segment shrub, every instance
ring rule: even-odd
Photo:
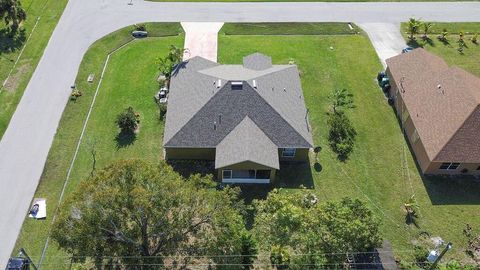
[[[76,89],[72,91],[70,98],[72,101],[76,101],[77,99],[83,95],[83,93],[79,90]]]
[[[347,116],[343,113],[334,113],[329,115],[328,124],[330,128],[329,135],[329,139],[330,145],[333,151],[338,154],[339,158],[346,159],[353,150],[354,143],[357,133]]]
[[[270,259],[272,266],[276,267],[276,269],[288,269],[288,265],[290,262],[290,253],[287,249],[286,247],[285,247],[274,245],[271,249]]]
[[[128,107],[128,108],[118,115],[117,118],[116,122],[122,133],[134,133],[138,126],[139,120],[139,114],[135,112],[133,108],[132,107]]]
[[[159,111],[159,118],[160,120],[164,120],[167,112],[167,105],[164,103],[158,103]]]
[[[136,31],[146,31],[147,29],[146,30],[146,25],[144,24],[135,24],[134,27]]]
[[[471,39],[472,43],[477,44],[478,42],[478,33],[475,33],[472,37]]]

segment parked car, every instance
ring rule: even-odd
[[[148,36],[148,32],[146,31],[133,31],[132,34],[133,37],[138,38],[144,38]]]
[[[402,53],[407,53],[413,50],[414,48],[409,46],[407,48],[406,46],[403,50],[402,48]]]

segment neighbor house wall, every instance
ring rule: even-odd
[[[282,157],[283,148],[279,148],[278,150],[279,160],[282,161],[297,161],[295,162],[304,161],[308,161],[309,155],[309,149],[307,148],[298,148],[297,147],[296,152],[294,157]]]
[[[397,84],[395,80],[391,75],[388,67],[386,71],[388,77],[389,77],[391,86],[389,94],[392,99],[393,97],[398,120],[401,124],[401,127],[404,133],[407,138],[411,148],[414,152],[415,158],[422,172],[426,173],[431,164],[431,161],[427,154],[421,139],[418,135],[418,133],[415,137],[416,130],[413,121],[409,112],[404,103]]]
[[[480,165],[480,163],[460,163],[460,166],[455,170],[441,170],[439,169],[442,164],[442,162],[432,162],[426,171],[425,174],[429,174],[448,175],[454,175],[463,174],[462,170],[466,169],[468,170],[467,174],[480,176],[480,170],[476,170]]]
[[[168,160],[215,160],[215,148],[165,148],[165,159]]]

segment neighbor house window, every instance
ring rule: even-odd
[[[296,152],[296,149],[294,148],[284,148],[282,153],[282,157],[294,157]]]
[[[459,167],[460,163],[442,163],[440,167],[441,170],[455,170]]]
[[[222,178],[225,179],[231,179],[232,177],[232,170],[223,170],[222,173]]]
[[[415,129],[412,135],[412,143],[414,143],[418,141],[419,137],[417,130]]]
[[[402,124],[406,124],[405,123],[407,120],[409,116],[409,114],[408,110],[404,109],[402,113]]]

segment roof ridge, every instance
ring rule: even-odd
[[[289,127],[310,146],[312,147],[314,146],[310,144],[297,130],[297,129],[292,126],[277,110],[264,98],[256,91],[253,88],[253,92],[257,95],[282,119],[286,122]],[[258,125],[254,120],[251,121],[255,123],[255,125],[259,126]],[[265,135],[271,140],[272,140],[266,133]],[[261,129],[260,126],[259,128]],[[263,130],[262,131],[263,133]]]
[[[184,125],[181,126],[174,135],[172,135],[168,141],[163,143],[164,147],[183,129],[193,118],[196,114],[196,113],[194,114],[193,114],[185,121]],[[218,91],[213,90],[216,92],[197,110],[197,113],[204,108],[212,99],[215,96],[224,88],[225,88],[227,84],[224,84],[223,86],[216,90]],[[194,72],[196,72],[209,77],[212,78],[217,79],[207,74],[204,74],[197,71]],[[168,111],[167,109],[167,113],[168,115]]]

